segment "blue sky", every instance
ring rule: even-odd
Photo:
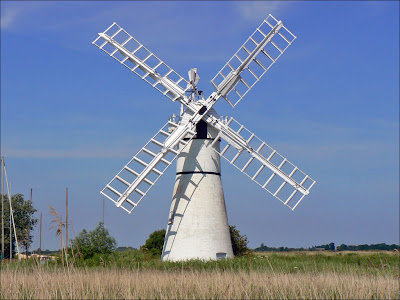
[[[43,212],[43,249],[56,249],[59,243],[50,227],[49,205],[54,206],[64,217],[65,187],[69,188],[70,216],[76,233],[95,227],[102,217],[102,198],[98,192],[166,121],[170,114],[179,112],[179,105],[170,101],[91,44],[95,37],[115,21],[185,78],[190,68],[197,67],[201,78],[199,86],[208,95],[213,89],[209,82],[225,63],[270,12],[299,38],[234,110],[220,100],[215,107],[219,114],[233,116],[317,181],[311,193],[293,212],[224,161],[222,165],[222,174],[229,221],[248,236],[251,248],[261,245],[299,247],[331,242],[351,244],[372,243],[398,243],[399,225],[399,2],[391,2],[138,2],[25,2],[1,1],[1,117],[2,149],[13,193],[22,193],[28,198],[32,186],[34,206]],[[120,246],[140,247],[150,233],[166,226],[175,172],[173,165],[130,216],[106,200],[105,224]],[[38,229],[33,247],[38,248]]]

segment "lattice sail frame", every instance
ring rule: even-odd
[[[304,197],[309,194],[310,190],[316,182],[265,142],[260,139],[253,133],[247,129],[233,118],[230,118],[225,125],[228,130],[221,131],[219,135],[215,138],[214,143],[221,139],[221,149],[218,153],[230,163],[271,194],[285,205],[294,210]],[[236,142],[238,134],[246,142],[241,144]]]
[[[96,38],[92,43],[122,64],[135,74],[173,101],[184,97],[186,91],[190,83],[180,75],[139,42],[115,22]]]
[[[184,136],[185,140],[181,139],[177,144],[172,147],[166,146],[166,140],[173,135],[180,126],[171,119],[157,132],[143,148],[139,151],[105,187],[100,193],[130,214],[134,209],[174,161],[179,154],[191,140],[194,136],[195,132],[190,131]],[[151,164],[158,154],[162,154],[162,156],[152,168]],[[134,183],[136,187],[127,195],[127,192]],[[180,143],[184,147],[177,147]],[[148,173],[144,176],[140,176],[146,173]]]
[[[211,81],[216,91],[223,90],[223,86],[234,74],[239,73],[236,83],[226,91],[226,94],[221,96],[234,108],[242,99],[254,86],[294,41],[296,36],[283,26],[282,22],[269,15],[217,74]]]
[[[233,119],[228,122],[221,122],[207,113],[220,97],[224,98],[234,107],[261,78],[292,43],[297,38],[270,14],[264,21],[217,74],[211,82],[216,90],[207,100],[203,106],[195,102],[189,100],[185,93],[191,86],[186,80],[140,43],[115,22],[95,39],[93,44],[121,63],[131,71],[173,101],[178,100],[195,113],[190,126],[180,126],[173,122],[168,122],[125,166],[100,193],[105,196],[130,214],[175,159],[179,153],[176,147],[179,143],[187,144],[183,137],[191,139],[195,134],[193,125],[203,118],[210,124],[221,131],[219,136],[224,140],[225,144],[219,154],[267,191],[293,210],[309,192],[315,181],[292,164],[268,145]],[[166,136],[164,141],[157,141],[156,137],[160,134]],[[250,173],[256,163],[261,163],[256,172]],[[132,163],[137,163],[141,166],[138,170],[130,167]],[[268,169],[273,173],[264,181],[265,174]],[[172,131],[169,137],[165,135],[167,126]],[[159,146],[158,152],[150,149],[154,144]],[[229,154],[234,148],[237,152],[229,159]],[[256,141],[262,143],[257,147],[250,147]],[[165,163],[163,170],[156,169],[161,163]],[[230,127],[235,125],[241,125],[236,131]],[[140,159],[143,155],[152,161],[148,163],[146,159]],[[289,194],[285,191],[291,187],[293,191]],[[178,138],[169,139],[174,133]],[[174,147],[167,146],[174,140]],[[206,107],[206,115],[200,111]],[[245,133],[250,135],[249,139],[244,138]],[[268,149],[270,153],[262,153]],[[282,183],[274,183],[280,179]],[[246,161],[246,154],[250,156]]]

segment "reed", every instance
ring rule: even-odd
[[[219,270],[207,271],[192,270],[174,271],[148,270],[91,269],[47,270],[43,269],[32,272],[15,269],[2,271],[1,282],[1,299],[136,299],[140,298],[151,299],[258,299],[391,299],[398,299],[399,281],[392,276],[384,273],[378,275],[358,274],[339,274],[334,271],[319,273],[293,273],[245,271],[223,271]]]
[[[91,266],[77,263],[64,266],[56,263],[43,265],[36,261],[2,264],[0,298],[6,299],[151,299],[292,299],[399,299],[399,275],[398,255],[380,253],[341,255],[337,254],[281,253],[266,253],[259,255],[214,262],[193,261],[172,263],[163,263],[158,259],[148,259],[139,252],[132,251],[114,255],[101,257],[99,265]]]

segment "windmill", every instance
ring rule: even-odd
[[[211,81],[215,91],[207,98],[196,88],[200,78],[196,69],[189,70],[189,81],[186,80],[135,39],[115,22],[95,39],[93,44],[115,59],[171,100],[181,104],[181,112],[179,117],[173,115],[168,121],[104,188],[101,193],[127,212],[131,213],[172,163],[177,160],[176,178],[162,256],[162,260],[184,260],[193,258],[208,259],[218,259],[233,256],[221,179],[220,157],[223,157],[285,205],[294,210],[305,196],[309,194],[315,181],[271,147],[233,118],[220,117],[212,106],[222,97],[234,108],[293,42],[297,38],[279,21],[270,14]]]

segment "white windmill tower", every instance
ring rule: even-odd
[[[174,102],[179,101],[183,108],[179,120],[173,116],[157,133],[122,169],[106,186],[101,193],[130,214],[133,210],[177,157],[177,174],[168,222],[165,242],[162,256],[162,260],[182,260],[194,258],[207,259],[215,259],[233,256],[222,186],[220,178],[220,155],[226,159],[237,168],[287,206],[294,210],[303,198],[308,195],[315,181],[243,126],[232,118],[220,118],[212,107],[222,97],[234,107],[252,88],[292,43],[297,38],[270,14],[211,81],[215,90],[206,100],[197,89],[199,77],[195,68],[189,71],[189,82],[182,77],[115,23],[98,36],[92,43],[117,60]]]

